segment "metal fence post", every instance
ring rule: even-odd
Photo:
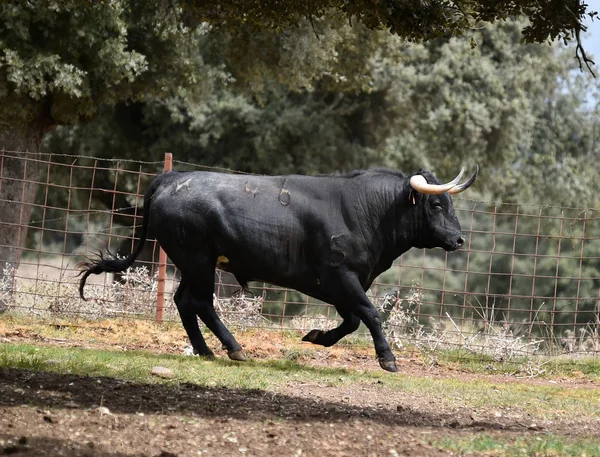
[[[158,276],[157,291],[156,320],[159,323],[163,323],[164,307],[165,285],[167,256],[164,250],[160,246],[159,251]],[[167,172],[172,170],[172,153],[167,152],[165,155],[163,172]],[[148,217],[148,215],[144,215],[144,217]]]

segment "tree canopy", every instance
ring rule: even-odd
[[[339,0],[308,0],[301,2],[282,2],[275,0],[261,0],[249,2],[234,0],[183,0],[181,6],[186,11],[188,20],[205,21],[214,25],[226,25],[231,31],[248,24],[261,28],[280,29],[298,25],[302,18],[312,20],[326,15],[332,10],[341,13],[349,23],[360,22],[370,29],[385,29],[408,41],[425,41],[433,39],[462,36],[480,27],[482,23],[490,23],[517,17],[525,17],[529,21],[522,26],[522,39],[529,43],[560,40],[566,43],[572,41],[577,43],[576,56],[587,65],[591,63],[581,45],[580,33],[586,29],[583,23],[586,17],[595,18],[598,11],[591,10],[588,4],[580,0],[559,0],[555,1],[535,0],[498,1],[494,0],[459,0],[451,2],[443,0],[363,0],[359,1]]]
[[[37,125],[46,130],[58,125],[91,119],[101,106],[114,104],[123,100],[134,100],[146,94],[161,96],[172,94],[174,88],[191,85],[202,88],[202,83],[211,79],[199,77],[209,71],[191,46],[195,35],[204,33],[202,27],[191,30],[184,27],[178,17],[166,14],[161,2],[86,2],[51,0],[53,1],[4,2],[0,3],[0,99],[7,108],[0,113],[3,124],[27,123]]]
[[[92,118],[102,105],[113,105],[119,101],[134,100],[146,95],[169,96],[181,88],[208,89],[214,78],[210,71],[218,71],[199,58],[196,35],[206,33],[206,24],[229,31],[231,44],[244,44],[241,49],[261,46],[261,31],[279,32],[279,42],[285,46],[286,36],[296,35],[294,29],[301,29],[322,37],[323,46],[309,46],[304,52],[317,52],[308,59],[318,68],[302,68],[305,77],[328,66],[331,59],[322,49],[333,49],[327,44],[332,38],[318,30],[315,20],[335,18],[364,25],[367,29],[386,30],[407,41],[423,41],[471,34],[484,23],[516,17],[526,17],[520,28],[525,42],[544,42],[549,40],[578,41],[585,16],[595,17],[596,13],[580,0],[561,0],[557,1],[525,0],[507,2],[465,0],[450,2],[440,0],[386,1],[308,0],[304,2],[284,2],[269,0],[246,2],[234,0],[208,1],[183,0],[170,2],[130,0],[88,2],[72,0],[27,1],[9,1],[0,3],[0,98],[7,109],[0,113],[1,125],[13,125],[17,122],[46,131],[54,126]],[[286,54],[297,57],[295,50],[280,46],[277,56],[282,72],[286,72]],[[578,55],[585,57],[581,47],[577,45]],[[241,67],[246,61],[239,57],[237,64]],[[302,25],[310,21],[312,31]],[[236,53],[235,46],[230,46],[230,52]],[[358,70],[355,77],[362,77]]]
[[[233,28],[249,24],[270,28],[279,28],[297,25],[301,18],[321,18],[331,10],[341,12],[349,21],[356,20],[371,29],[386,29],[410,41],[419,41],[442,37],[459,36],[481,22],[493,22],[521,16],[528,18],[530,22],[522,28],[525,42],[543,42],[549,39],[573,39],[576,32],[581,29],[581,23],[586,15],[595,16],[595,12],[589,10],[587,3],[577,0],[545,1],[539,0],[494,1],[490,0],[460,0],[452,2],[437,0],[412,0],[408,1],[386,0],[367,1],[331,0],[308,0],[301,2],[282,2],[275,0],[260,0],[249,2],[234,0],[183,0],[178,4],[189,14],[188,18],[210,23],[214,25],[223,24]]]

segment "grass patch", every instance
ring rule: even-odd
[[[398,379],[386,379],[385,383],[391,386],[395,386],[407,392],[430,397],[443,406],[462,406],[475,409],[492,409],[516,411],[523,415],[528,414],[548,420],[557,419],[563,417],[596,418],[600,417],[600,411],[596,408],[590,408],[590,404],[596,405],[600,400],[600,392],[595,389],[574,389],[553,385],[546,385],[523,383],[507,383],[488,380],[484,378],[467,380],[451,377],[435,379],[424,377],[399,376]]]
[[[544,379],[560,376],[565,377],[583,377],[593,380],[600,381],[600,361],[597,357],[589,356],[576,358],[567,356],[525,356],[499,362],[489,355],[471,353],[459,350],[443,350],[435,353],[436,361],[441,364],[453,366],[472,373],[503,374],[513,375],[524,378],[533,377]]]
[[[244,363],[234,362],[227,359],[206,360],[202,358],[163,354],[156,354],[144,351],[113,351],[109,350],[36,346],[29,344],[2,344],[0,348],[0,367],[74,374],[95,377],[112,377],[147,383],[165,382],[181,383],[188,382],[205,386],[215,386],[244,389],[272,389],[289,381],[300,379],[304,380],[309,379],[338,384],[345,381],[354,380],[361,375],[345,369],[312,367],[296,363],[287,359],[281,359],[269,361],[251,361]],[[175,374],[174,379],[168,380],[155,377],[150,374],[152,367],[159,365],[171,369]]]
[[[110,348],[121,346],[130,349],[146,348],[160,352],[181,354],[189,343],[180,322],[166,322],[162,324],[149,320],[118,318],[98,320],[89,320],[78,318],[46,320],[18,313],[6,313],[0,317],[0,336],[16,335],[26,339],[66,342],[70,344],[81,343]],[[510,360],[499,361],[492,356],[456,349],[446,349],[429,352],[408,345],[401,351],[396,349],[397,356],[420,360],[426,365],[434,365],[473,373],[510,375],[548,379],[555,377],[576,377],[600,381],[600,364],[597,357],[541,356],[516,357]],[[267,341],[274,340],[277,352],[274,357],[281,356],[278,348],[282,347],[287,359],[298,362],[309,359],[320,347],[300,344],[299,340],[303,333],[295,330],[271,330],[261,329],[236,330],[236,335],[244,347],[251,345],[258,350],[262,348],[264,357],[268,355]],[[345,338],[332,348],[327,348],[331,354],[337,347],[374,357],[372,340],[360,335],[352,335]],[[210,331],[204,330],[208,344],[216,348],[221,345]]]
[[[524,437],[509,440],[484,434],[460,438],[448,437],[437,440],[432,440],[430,444],[456,453],[460,455],[471,454],[483,454],[491,456],[524,457],[593,456],[600,456],[600,443],[596,440],[582,439],[570,440],[554,435],[548,435]]]
[[[101,376],[122,378],[144,383],[192,383],[203,386],[245,389],[277,390],[294,381],[312,382],[333,387],[351,383],[366,385],[370,388],[385,388],[428,398],[441,406],[508,410],[522,414],[528,414],[549,420],[565,417],[572,417],[596,419],[600,418],[600,409],[589,405],[600,405],[600,391],[596,389],[574,389],[553,385],[496,382],[485,378],[464,380],[457,377],[431,378],[423,375],[392,374],[381,371],[361,371],[304,365],[285,357],[266,361],[254,360],[245,363],[233,362],[227,359],[206,360],[196,357],[152,353],[145,351],[122,351],[58,347],[8,343],[0,346],[0,366],[51,372],[68,373],[94,377]],[[150,375],[151,368],[158,365],[170,368],[175,374],[174,379],[166,380]]]

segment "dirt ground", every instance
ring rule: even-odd
[[[577,417],[552,422],[506,411],[479,409],[475,412],[459,405],[442,407],[429,398],[391,389],[380,383],[339,386],[334,387],[302,381],[289,383],[276,391],[240,390],[192,385],[143,384],[111,378],[98,378],[0,368],[0,455],[88,457],[129,456],[160,457],[209,456],[432,456],[454,455],[427,444],[433,438],[470,436],[474,433],[482,433],[507,439],[549,433],[572,436],[600,437],[600,428]],[[370,352],[341,346],[313,352],[310,358],[301,363],[336,365],[359,370],[379,369]],[[468,381],[482,377],[492,381],[494,376],[481,376],[448,368],[426,366],[421,360],[399,359],[399,369],[421,376],[459,378]],[[246,337],[242,344],[253,358],[273,358],[273,352],[281,349],[277,341]],[[552,382],[579,388],[600,389],[598,385],[587,380],[560,379]],[[529,380],[497,376],[499,382],[549,382],[535,379]],[[10,341],[31,340],[31,336],[12,334]],[[36,340],[36,344],[57,344],[57,342]],[[159,347],[144,349],[161,351]]]

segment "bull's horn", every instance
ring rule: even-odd
[[[427,183],[426,178],[421,175],[415,175],[410,178],[410,184],[413,189],[418,192],[424,194],[441,194],[447,192],[456,187],[463,175],[466,168],[463,167],[457,177],[449,183],[440,185],[432,184]]]
[[[479,172],[479,167],[480,166],[476,165],[476,169],[472,176],[466,181],[464,183],[457,185],[453,188],[448,191],[451,194],[456,194],[462,192],[471,186],[477,177]]]

